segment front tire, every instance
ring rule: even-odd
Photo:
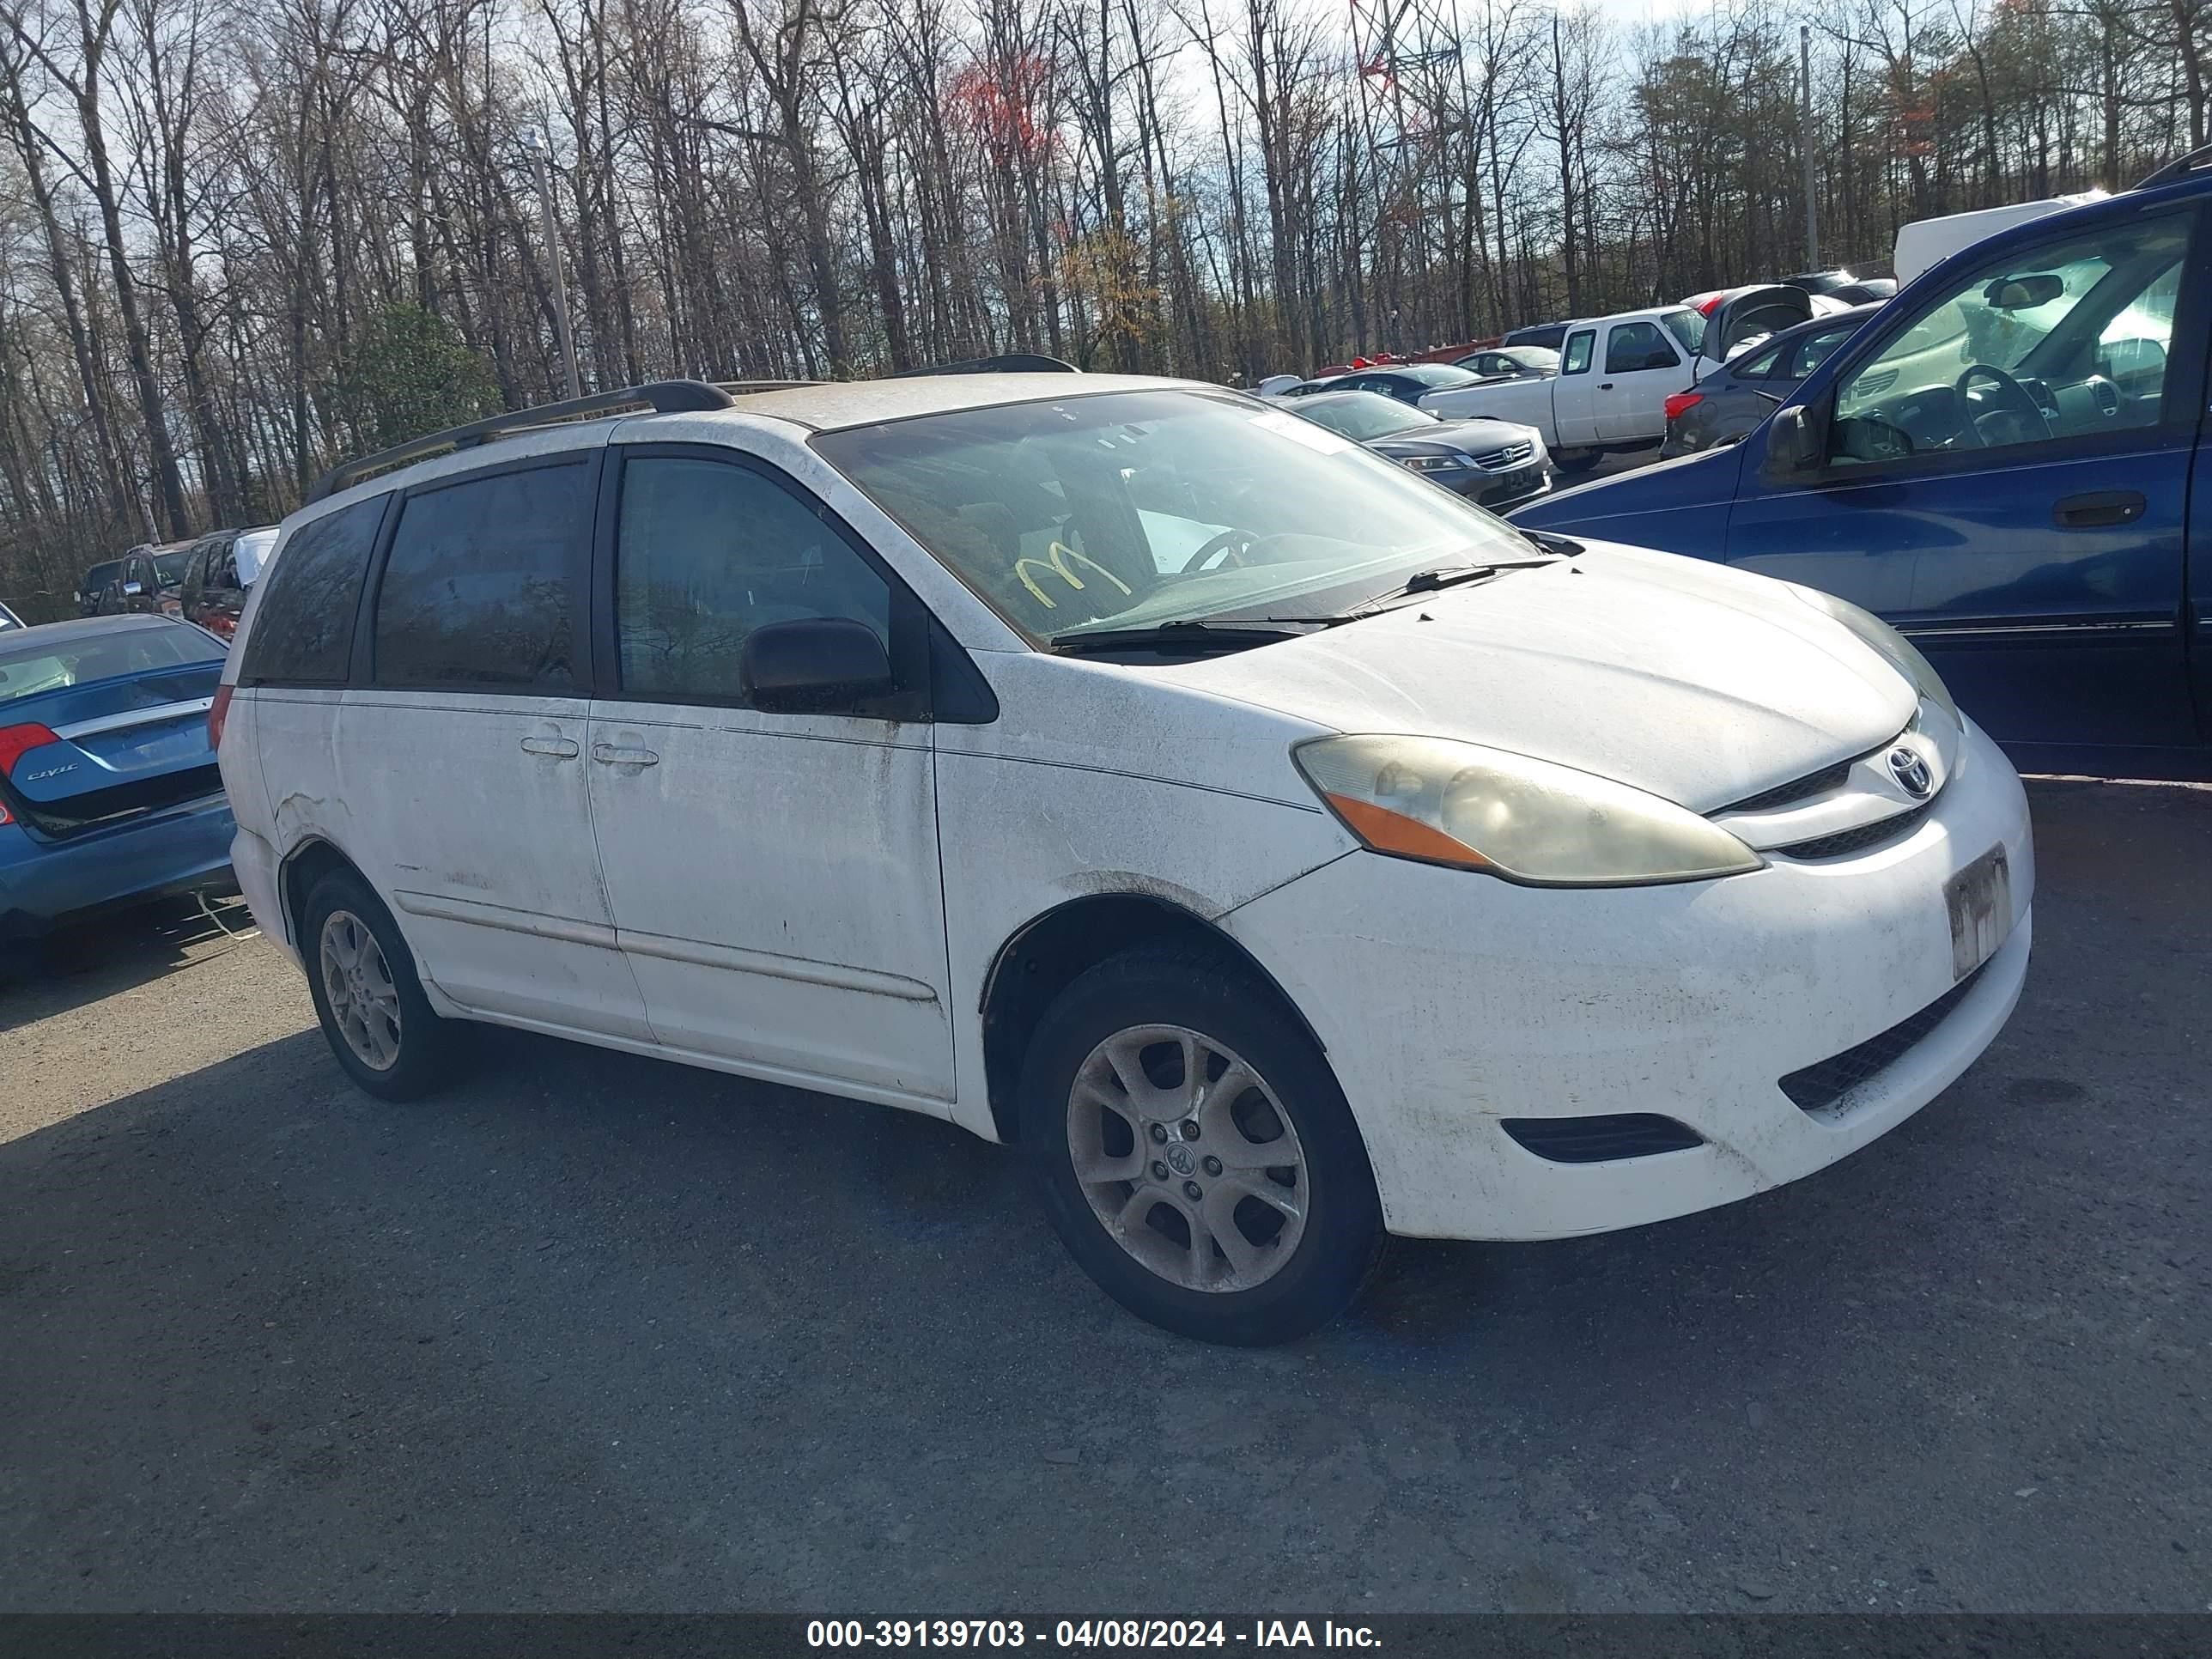
[[[1146,946],[1109,959],[1076,979],[1048,1008],[1031,1042],[1020,1085],[1021,1132],[1050,1218],[1075,1261],[1115,1300],[1148,1322],[1197,1340],[1253,1346],[1291,1340],[1333,1320],[1354,1301],[1378,1260],[1385,1235],[1373,1177],[1353,1116],[1316,1043],[1267,989],[1199,951]]]
[[[301,951],[319,1021],[337,1060],[358,1087],[378,1097],[393,1102],[417,1099],[451,1081],[458,1070],[455,1024],[435,1015],[426,1000],[410,952],[388,911],[362,878],[349,870],[327,873],[311,890],[305,910]]]
[[[1577,451],[1554,452],[1553,459],[1557,471],[1563,477],[1580,477],[1594,470],[1604,458],[1606,452],[1601,449],[1589,449]]]

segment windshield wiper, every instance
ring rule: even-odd
[[[1365,617],[1395,601],[1414,595],[1489,579],[1506,570],[1550,565],[1557,561],[1552,557],[1540,559],[1502,560],[1472,565],[1442,567],[1417,571],[1399,586],[1376,595],[1352,608],[1347,614],[1353,617]]]
[[[1231,650],[1304,636],[1307,629],[1329,626],[1346,618],[1326,616],[1275,618],[1172,620],[1145,627],[1074,630],[1051,636],[1048,642],[1055,652],[1072,654],[1135,648],[1159,648],[1194,652]]]
[[[1539,548],[1557,554],[1570,556],[1581,554],[1587,550],[1583,544],[1557,533],[1523,528],[1518,526],[1510,526],[1525,539]]]

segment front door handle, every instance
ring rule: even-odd
[[[2054,507],[2054,520],[2060,528],[2081,528],[2130,524],[2142,516],[2147,507],[2147,498],[2140,491],[2114,490],[2085,493],[2061,499]]]
[[[579,744],[571,738],[529,737],[520,740],[520,747],[526,752],[562,759],[577,757],[580,751]]]
[[[643,748],[626,747],[601,743],[593,744],[592,757],[596,763],[612,765],[652,766],[658,763],[659,757],[656,752]]]
[[[1613,382],[1603,382],[1599,385],[1598,389],[1601,391],[1610,391],[1613,389]]]

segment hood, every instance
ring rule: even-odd
[[[1530,430],[1521,423],[1494,418],[1476,417],[1445,420],[1389,434],[1370,441],[1369,447],[1384,453],[1483,453],[1530,439]]]
[[[1904,730],[1918,708],[1916,690],[1883,657],[1780,582],[1691,559],[1606,544],[1589,544],[1582,555],[1542,568],[1519,570],[1302,638],[1168,670],[1165,678],[1350,732],[1403,732],[1462,739],[1545,759],[1632,785],[1705,813],[1873,748]]]

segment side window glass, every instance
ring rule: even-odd
[[[1678,365],[1679,361],[1654,323],[1635,322],[1616,325],[1611,330],[1607,343],[1606,369],[1607,374],[1627,373]]]
[[[741,702],[739,658],[745,638],[754,629],[777,622],[826,617],[854,620],[872,628],[890,649],[890,593],[887,582],[801,500],[766,477],[734,464],[689,457],[645,456],[623,464],[616,556],[616,614],[622,690],[635,695]]]
[[[1808,376],[1856,331],[1846,329],[1827,332],[1813,334],[1798,342],[1795,348],[1790,368],[1790,378],[1800,380]]]
[[[234,540],[222,546],[219,557],[215,560],[215,572],[209,585],[217,589],[235,590],[240,586],[237,571],[236,544]]]
[[[1563,356],[1561,374],[1578,374],[1589,371],[1594,352],[1595,335],[1594,331],[1583,331],[1568,336]]]
[[[1844,466],[1954,449],[2006,448],[2157,424],[2166,416],[2167,348],[2193,215],[2186,210],[2156,219],[2099,227],[2059,241],[1981,260],[1921,304],[1907,327],[1839,385],[1830,434],[1830,460]]]
[[[404,501],[375,605],[374,673],[376,684],[394,687],[453,685],[561,690],[574,688],[575,597],[587,584],[597,468],[582,459],[470,478],[418,493]],[[276,568],[289,563],[289,548]]]
[[[378,495],[318,519],[294,532],[287,544],[281,574],[274,575],[260,601],[240,672],[243,679],[308,684],[342,684],[347,678],[357,607],[370,554],[388,499]]]
[[[1730,366],[1730,371],[1735,379],[1761,380],[1771,377],[1776,370],[1781,348],[1777,346],[1747,355]]]

